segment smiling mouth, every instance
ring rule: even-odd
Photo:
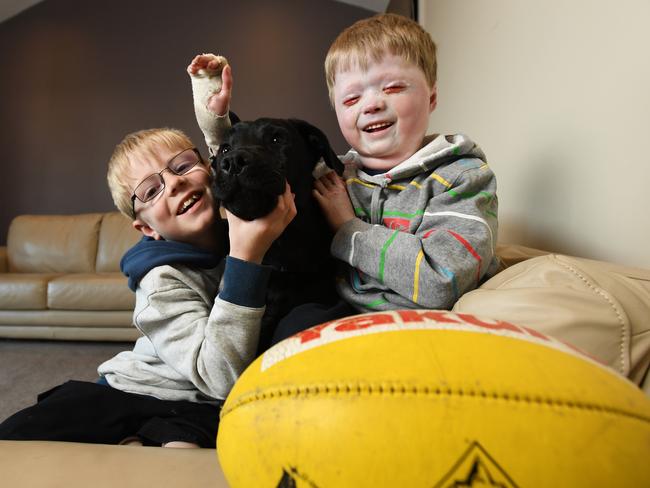
[[[387,129],[393,125],[393,122],[382,122],[378,123],[371,124],[361,129],[365,132],[371,133],[376,132]]]
[[[193,207],[198,200],[204,195],[200,193],[195,193],[189,196],[181,205],[178,210],[177,215],[185,214],[189,209]]]

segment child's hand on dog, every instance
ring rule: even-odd
[[[195,56],[187,68],[187,71],[190,76],[199,77],[203,76],[208,77],[216,77],[221,76],[222,80],[222,88],[208,99],[207,106],[209,110],[217,115],[222,116],[227,113],[231,98],[233,79],[230,65],[225,57],[209,53]]]
[[[294,200],[295,196],[291,191],[289,184],[287,182],[284,194],[278,197],[278,203],[275,209],[269,214],[263,217],[250,221],[243,220],[226,210],[229,227],[230,249],[230,256],[247,261],[260,264],[271,245],[283,232],[297,214],[296,206]]]
[[[336,232],[343,224],[356,217],[347,190],[345,181],[333,171],[331,171],[317,179],[314,183],[313,195],[321,208],[325,217],[332,229]]]

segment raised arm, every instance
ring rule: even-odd
[[[219,145],[223,139],[223,133],[230,128],[231,124],[228,114],[232,91],[233,82],[231,69],[225,57],[212,54],[202,54],[194,57],[187,69],[191,81],[196,119],[211,153],[215,155]]]

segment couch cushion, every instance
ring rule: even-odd
[[[47,311],[15,311],[11,314],[7,315],[0,309],[0,338],[52,340],[77,341],[109,341],[132,342],[138,339],[142,335],[132,324],[127,326],[97,325],[97,316],[108,315],[114,320],[114,314],[123,314],[131,316],[128,312],[99,312]],[[82,313],[94,315],[87,322],[79,326],[71,326],[70,322],[66,320],[68,315],[75,316]],[[44,322],[52,315],[56,315],[58,321],[63,321],[63,324],[39,325]],[[2,325],[3,322],[12,320],[13,317],[17,317],[26,323],[22,325]],[[15,321],[8,324],[21,324]]]
[[[603,262],[550,254],[520,262],[499,273],[479,288],[464,295],[453,307],[453,311],[480,315],[530,327],[576,346],[639,384],[643,382],[650,363],[650,271],[625,267]]]
[[[133,324],[133,311],[61,310],[0,310],[0,337],[20,337],[20,329],[24,332],[24,338],[64,339],[62,335],[57,335],[56,330],[64,329],[68,330],[93,329],[105,330],[107,334],[103,335],[101,340],[123,340],[122,334],[111,339],[112,332],[122,329],[135,329],[137,336],[139,333]],[[74,335],[68,335],[65,339],[74,339]],[[80,336],[78,340],[87,340]],[[92,334],[100,334],[96,332]]]
[[[133,447],[65,442],[21,441],[0,441],[0,471],[2,475],[2,487],[35,487],[100,488],[158,486],[164,487],[223,488],[228,487],[214,449],[180,449],[153,447]]]
[[[128,288],[126,277],[119,273],[108,273],[94,274],[76,273],[57,277],[48,282],[48,292],[47,305],[51,310],[133,310],[135,303],[135,294]]]
[[[49,280],[57,275],[51,274],[11,273],[2,273],[0,276],[0,310],[45,310],[47,307],[47,289]]]
[[[10,225],[7,240],[9,271],[29,273],[55,273],[94,272],[99,228],[103,213],[92,213],[77,215],[49,215],[45,216],[33,215],[24,215],[14,218]]]
[[[126,252],[130,248],[143,236],[132,227],[131,220],[118,212],[109,212],[103,216],[100,227],[96,265],[96,272],[120,272],[119,263],[122,257]]]

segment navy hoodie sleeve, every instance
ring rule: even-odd
[[[226,261],[222,284],[222,289],[218,295],[221,299],[237,305],[255,308],[263,307],[265,304],[265,298],[268,282],[272,268],[269,266],[260,265],[229,256],[227,256]]]

